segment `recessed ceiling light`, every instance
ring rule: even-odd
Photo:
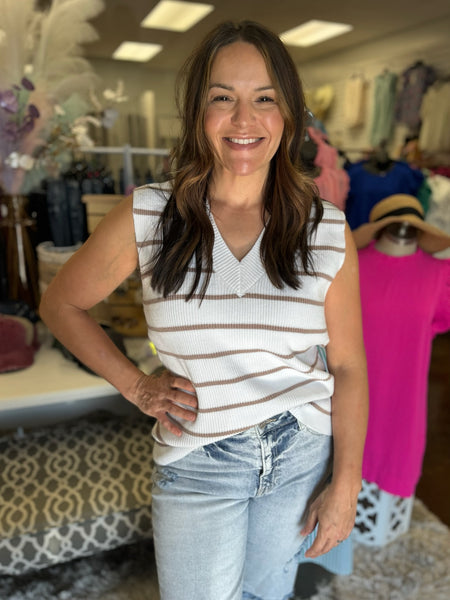
[[[141,23],[141,27],[163,29],[174,31],[186,31],[192,27],[210,13],[214,9],[214,5],[193,2],[189,2],[169,0],[161,0],[144,19]]]
[[[354,26],[347,24],[330,22],[318,20],[311,20],[301,25],[283,33],[279,36],[285,44],[290,45],[305,47],[320,43],[324,41],[340,35],[352,30]]]
[[[113,54],[113,58],[117,60],[124,60],[142,62],[147,62],[162,50],[162,46],[158,44],[131,42],[122,42]]]

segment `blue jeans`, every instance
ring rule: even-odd
[[[161,600],[285,600],[293,593],[301,546],[304,540],[300,532],[308,502],[323,486],[331,470],[332,438],[310,431],[287,411],[242,433],[192,451],[187,456],[165,467],[156,465],[154,471],[152,504],[155,550]]]

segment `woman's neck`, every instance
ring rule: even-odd
[[[241,177],[213,176],[208,191],[208,197],[211,205],[226,207],[229,209],[246,211],[261,208],[263,201],[263,192],[266,179],[262,177]]]

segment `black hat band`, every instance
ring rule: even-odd
[[[394,216],[409,215],[417,216],[419,219],[424,220],[423,216],[418,210],[411,207],[405,207],[389,211],[373,221],[376,222],[386,218]]]

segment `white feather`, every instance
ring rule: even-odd
[[[81,57],[83,44],[96,40],[98,36],[94,28],[88,21],[99,14],[104,8],[104,0],[53,0],[52,5],[42,18],[40,35],[34,55],[33,66],[33,79],[37,85],[44,81],[46,88],[59,100],[63,99],[59,95],[64,89],[64,79],[75,74],[84,75],[87,71],[91,71],[90,63]],[[80,86],[86,87],[86,77],[81,77]]]
[[[29,46],[24,42],[30,38],[28,34],[37,14],[34,11],[34,0],[0,0],[0,28],[3,33],[0,45],[0,90],[10,89],[11,85],[15,84],[19,84],[23,76],[25,66],[29,58]]]

